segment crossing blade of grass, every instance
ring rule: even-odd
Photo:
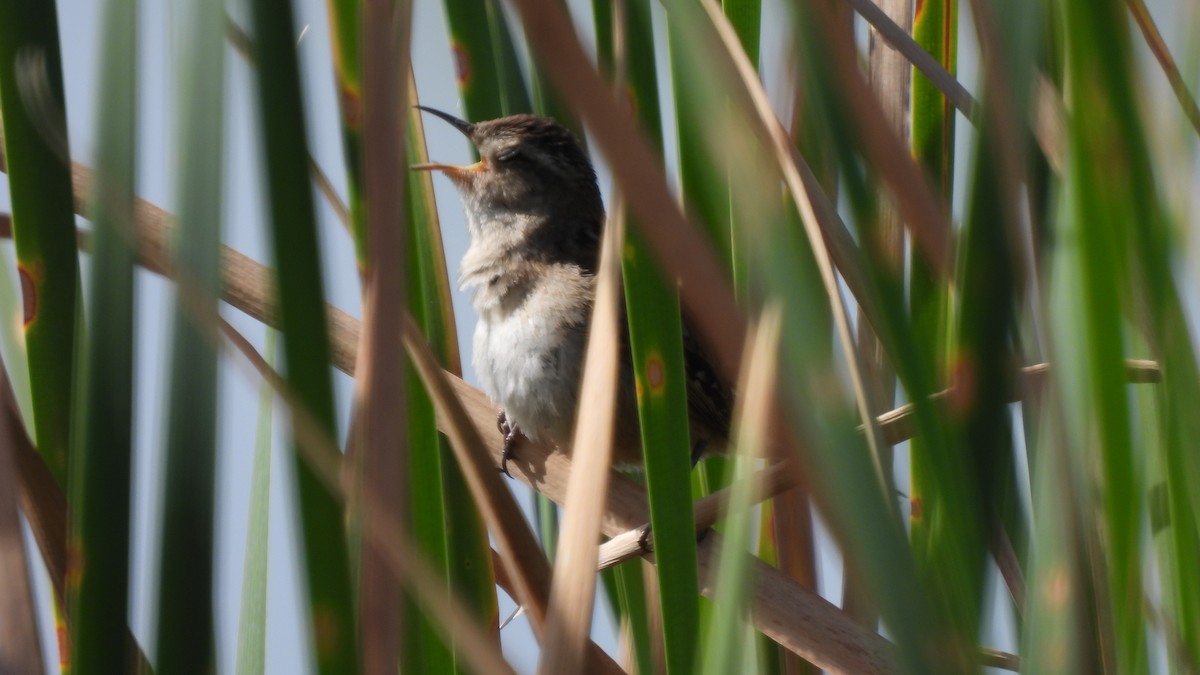
[[[177,244],[175,250],[178,288],[171,329],[172,345],[168,401],[163,516],[160,541],[156,667],[162,675],[211,669],[213,661],[213,520],[217,379],[217,357],[214,339],[217,314],[216,296],[219,288],[218,258],[222,215],[222,172],[224,125],[224,7],[220,2],[192,2],[181,7],[187,18],[179,66],[180,95],[178,129],[180,155],[175,176],[180,207]]]
[[[75,509],[71,524],[71,546],[79,555],[71,559],[71,576],[79,584],[71,589],[73,623],[70,644],[72,670],[82,673],[124,672],[132,666],[125,642],[129,601],[130,517],[132,478],[134,356],[134,265],[133,210],[137,123],[135,77],[138,2],[131,0],[112,0],[105,4],[105,51],[99,72],[101,99],[97,125],[97,172],[92,188],[93,251],[90,283],[92,322],[81,341],[75,397],[77,423],[70,476],[70,492]]]
[[[957,0],[920,0],[916,6],[913,19],[912,36],[876,4],[870,0],[846,0],[874,29],[908,60],[933,90],[940,91],[949,105],[963,114],[969,122],[977,119],[978,105],[974,98],[955,77],[956,39],[950,41],[934,38],[931,31],[946,37],[957,38]],[[914,91],[914,106],[919,105]]]
[[[288,382],[328,435],[336,437],[335,401],[329,369],[325,366],[329,353],[317,228],[310,185],[305,117],[294,37],[291,0],[255,0],[253,10],[258,86],[270,213],[270,233],[277,273],[278,301]],[[357,669],[357,651],[348,558],[341,507],[293,447],[292,459],[299,505],[309,623],[319,673],[349,672]]]
[[[56,6],[52,0],[0,4],[0,107],[4,128],[4,142],[18,263],[24,307],[24,329],[35,414],[34,425],[37,447],[61,486],[66,486],[71,423],[73,358],[79,285],[78,258],[74,248],[74,226],[64,93]]]

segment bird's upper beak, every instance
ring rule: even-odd
[[[471,174],[487,170],[487,164],[482,160],[473,164],[465,166],[438,163],[430,163],[413,165],[410,169],[418,171],[441,171],[454,180],[466,180]],[[447,122],[462,133],[474,143],[474,137],[475,125],[467,122],[442,111],[425,106],[417,105],[418,109],[431,113]]]

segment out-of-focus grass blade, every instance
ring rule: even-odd
[[[1029,599],[1021,642],[1022,666],[1028,672],[1100,672],[1099,655],[1094,642],[1082,636],[1091,626],[1088,615],[1087,578],[1082,578],[1080,561],[1087,556],[1081,520],[1083,503],[1077,500],[1079,485],[1069,450],[1060,441],[1066,433],[1065,426],[1054,408],[1058,406],[1056,392],[1039,428],[1038,447],[1030,455],[1036,464],[1031,467],[1033,510],[1035,514],[1032,538],[1033,552],[1030,563]]]
[[[1193,407],[1200,396],[1200,383],[1191,332],[1186,322],[1179,290],[1175,285],[1166,214],[1146,144],[1147,132],[1139,117],[1140,95],[1132,75],[1134,60],[1120,3],[1104,3],[1103,11],[1086,9],[1083,3],[1067,2],[1063,20],[1072,28],[1067,41],[1071,109],[1085,104],[1093,114],[1075,117],[1071,131],[1072,171],[1080,184],[1076,202],[1080,228],[1086,228],[1092,249],[1107,246],[1109,275],[1124,281],[1126,269],[1136,272],[1133,280],[1144,294],[1144,330],[1164,369],[1160,423],[1167,454],[1167,493],[1172,511],[1189,506],[1192,514],[1170,521],[1178,576],[1194,577],[1195,560],[1183,557],[1196,550],[1196,524],[1200,519],[1200,463],[1190,450],[1200,429]],[[1141,602],[1138,539],[1141,521],[1133,515],[1138,503],[1137,476],[1118,472],[1137,468],[1136,457],[1127,457],[1119,444],[1105,452],[1105,486],[1114,620],[1118,625],[1119,666],[1143,665],[1144,636],[1134,633],[1135,603]],[[1176,628],[1194,651],[1200,602],[1194,584],[1179,586],[1168,604],[1174,608]],[[1084,69],[1079,59],[1093,59],[1099,71]],[[1102,165],[1088,159],[1098,154],[1115,160]],[[1122,259],[1128,245],[1133,244],[1131,260]],[[1091,263],[1096,268],[1106,263],[1102,258]]]
[[[459,88],[465,107],[466,118],[472,121],[484,120],[533,110],[517,61],[516,50],[499,4],[496,0],[444,0]]]
[[[743,649],[745,600],[748,589],[749,557],[747,551],[753,530],[751,512],[751,483],[744,478],[753,470],[749,465],[764,454],[770,414],[776,389],[776,376],[778,369],[778,346],[781,327],[780,305],[769,303],[759,320],[747,355],[739,390],[742,396],[737,417],[738,480],[732,481],[726,515],[727,520],[726,537],[719,556],[715,602],[721,610],[714,613],[709,631],[709,641],[703,652],[702,671],[715,675],[743,671],[739,666],[750,650]]]
[[[443,480],[444,456],[435,421],[433,404],[415,372],[407,372],[406,415],[409,460],[408,511],[414,539],[420,543],[428,559],[444,573],[449,573],[447,494]],[[407,303],[413,316],[433,344],[436,340],[439,362],[444,364],[447,357],[445,306],[440,301],[438,279],[445,279],[444,257],[428,173],[404,171],[406,183],[405,197],[406,219],[405,238]],[[402,651],[402,672],[454,672],[453,655],[432,622],[410,603],[404,624],[405,645]],[[409,106],[405,117],[410,141],[405,145],[406,161],[413,165],[425,162],[424,145],[415,133],[422,133],[419,111]],[[406,78],[409,95],[416,94],[412,76]],[[431,236],[437,241],[436,248],[430,241]],[[451,325],[449,337],[455,336]]]
[[[61,485],[66,486],[71,421],[73,354],[79,285],[64,94],[56,7],[52,0],[0,3],[0,111],[3,117],[5,149],[17,255],[24,306],[24,325],[35,414],[34,425],[37,447]]]
[[[337,437],[333,387],[327,363],[329,349],[318,241],[309,174],[307,144],[290,0],[256,0],[253,5],[256,61],[259,69],[259,97],[271,214],[271,237],[278,280],[280,313],[288,383],[329,437]],[[324,674],[355,671],[357,658],[348,553],[340,503],[321,483],[309,465],[294,450],[293,457],[303,543],[310,624],[318,670]]]
[[[1070,32],[1067,40],[1068,108],[1088,113],[1074,115],[1069,133],[1068,180],[1074,185],[1071,229],[1080,249],[1079,285],[1084,331],[1076,359],[1082,359],[1086,388],[1079,405],[1095,434],[1093,441],[1082,440],[1081,450],[1097,451],[1102,486],[1097,506],[1102,509],[1109,612],[1115,633],[1115,667],[1122,672],[1142,672],[1148,667],[1143,605],[1145,601],[1141,563],[1141,473],[1134,454],[1128,396],[1121,365],[1125,352],[1120,299],[1132,289],[1130,246],[1163,235],[1160,210],[1138,116],[1130,74],[1133,62],[1124,4],[1114,0],[1098,3],[1064,0],[1064,21]],[[1174,287],[1166,269],[1145,271],[1151,306],[1159,319],[1166,314]],[[1149,257],[1160,250],[1156,241],[1141,249],[1143,263],[1166,264],[1166,260]],[[1161,348],[1178,339],[1190,346],[1184,332],[1158,332]],[[1181,370],[1193,378],[1196,370],[1180,363]],[[1158,323],[1156,329],[1182,327]]]
[[[914,68],[912,86],[911,142],[915,159],[930,175],[945,208],[948,212],[953,194],[955,115],[953,104],[922,74]],[[934,373],[945,371],[951,311],[950,289],[910,243],[909,304],[909,320],[914,339],[913,344]],[[931,553],[938,548],[926,505],[937,504],[929,496],[936,491],[933,475],[937,460],[927,437],[918,433],[910,442],[910,529],[914,549],[919,559],[935,560]],[[952,75],[956,73],[958,24],[957,17],[958,0],[927,0],[918,3],[914,16],[913,35],[916,42],[935,58]]]
[[[612,569],[613,583],[617,592],[622,621],[628,623],[634,661],[638,673],[654,673],[654,663],[652,655],[650,619],[648,612],[644,574],[641,561],[635,560]]]
[[[669,11],[668,18],[668,43],[676,117],[675,122],[679,153],[679,178],[684,202],[694,209],[696,222],[702,226],[726,267],[730,271],[732,248],[731,238],[730,205],[731,196],[728,184],[728,177],[718,170],[719,160],[713,157],[706,139],[706,118],[715,112],[701,105],[694,89],[705,85],[704,80],[711,74],[698,67],[685,47],[687,27]]]
[[[271,452],[273,435],[274,391],[268,382],[264,381],[260,387],[259,414],[251,481],[251,491],[245,556],[243,566],[242,596],[238,633],[236,675],[262,675],[265,671],[268,570],[268,547],[271,473]],[[268,329],[263,355],[268,364],[275,360],[276,331]]]
[[[953,162],[955,127],[954,105],[929,80],[914,67],[912,78],[911,119],[912,145],[915,157],[931,176],[941,198],[948,202],[953,190]],[[958,0],[924,0],[917,3],[913,24],[913,36],[915,41],[952,75],[957,73]],[[930,272],[923,260],[917,260],[923,270],[922,277],[924,284],[929,282]]]
[[[91,212],[94,230],[90,284],[92,323],[82,340],[75,396],[77,422],[70,481],[74,517],[70,519],[72,549],[79,554],[69,558],[72,599],[71,670],[80,673],[110,673],[127,671],[132,665],[126,643],[129,596],[129,565],[134,362],[134,291],[133,210],[136,148],[136,89],[137,1],[111,0],[105,4],[104,38],[105,50],[99,73],[101,100],[97,127],[98,149]]]
[[[181,4],[178,11],[185,12],[187,30],[181,33],[178,137],[180,155],[177,167],[178,237],[175,249],[178,289],[172,325],[173,344],[170,371],[164,489],[164,511],[161,534],[156,666],[160,674],[201,672],[213,668],[213,516],[217,380],[216,325],[219,282],[218,259],[222,213],[222,181],[224,101],[224,3],[199,1]]]

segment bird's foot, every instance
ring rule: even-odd
[[[501,459],[499,471],[512,479],[511,473],[507,469],[507,462],[514,456],[516,440],[519,431],[514,425],[510,423],[504,411],[502,410],[498,412],[497,421],[497,427],[504,437],[504,442],[502,448]]]
[[[643,554],[653,552],[652,526],[647,525],[640,534],[638,541],[639,548]],[[696,533],[696,541],[698,544],[704,541],[712,530],[711,526],[703,528]]]

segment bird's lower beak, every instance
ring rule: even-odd
[[[411,169],[415,171],[440,171],[455,180],[462,180],[467,178],[472,174],[478,173],[487,170],[487,164],[482,160],[467,166],[462,166],[438,163],[429,163],[413,165]]]

